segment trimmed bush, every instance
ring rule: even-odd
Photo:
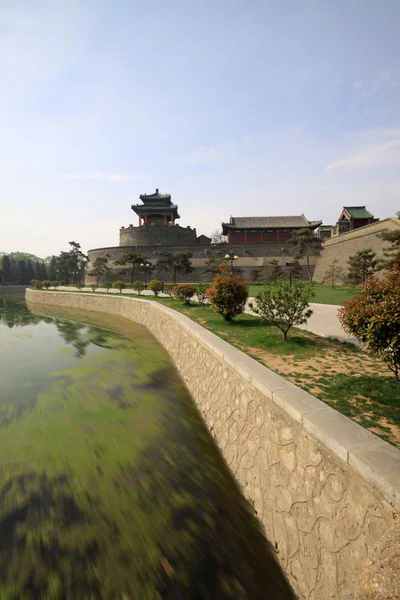
[[[345,331],[355,336],[371,354],[383,360],[388,367],[394,374],[398,382],[400,382],[400,265],[395,264],[392,270],[382,279],[378,280],[370,276],[366,280],[362,293],[346,301],[339,311],[339,318]]]
[[[125,289],[126,285],[125,281],[119,280],[114,282],[113,281],[112,286],[113,288],[118,289],[122,294],[122,290]]]
[[[105,281],[104,283],[103,281],[102,287],[106,289],[107,292],[107,294],[112,286],[112,283],[109,281]]]
[[[42,283],[42,287],[46,289],[47,291],[51,286],[52,285],[51,281],[47,280],[44,280]]]
[[[171,283],[164,283],[164,287],[163,291],[170,296],[171,300],[173,296],[173,290],[175,286],[175,284]]]
[[[150,289],[156,297],[162,291],[163,285],[161,281],[159,280],[151,280],[148,284],[148,289]]]
[[[241,277],[227,273],[225,274],[218,274],[214,279],[207,291],[207,297],[213,308],[217,313],[223,316],[225,320],[229,321],[243,312],[245,307],[248,296],[248,288],[246,283]]]
[[[84,288],[84,283],[82,282],[77,282],[76,281],[75,286],[78,290],[82,290],[83,286]]]
[[[196,293],[198,300],[201,304],[203,309],[204,310],[207,299],[207,291],[209,287],[209,284],[205,283],[198,283],[196,287]]]
[[[97,283],[94,283],[90,284],[90,286],[92,290],[93,294],[94,293],[98,286]]]
[[[195,295],[196,291],[196,286],[191,284],[176,284],[173,289],[173,295],[179,300],[188,304],[190,303],[190,299]]]
[[[58,288],[60,284],[59,281],[54,280],[56,281],[51,281],[51,286],[55,288],[56,289]]]
[[[140,295],[142,291],[143,291],[145,287],[143,282],[139,280],[136,280],[132,285],[132,289],[133,289],[138,292],[138,295]]]
[[[41,281],[36,279],[33,279],[31,282],[35,289],[42,289],[43,286]]]
[[[295,325],[306,323],[313,311],[309,308],[309,302],[315,294],[312,284],[277,282],[276,285],[267,284],[263,288],[256,296],[255,302],[250,304],[250,308],[263,319],[270,324],[275,326],[282,331],[284,340],[287,340],[287,334],[291,327]]]

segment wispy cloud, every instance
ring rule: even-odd
[[[62,177],[67,179],[86,180],[96,179],[99,180],[104,180],[110,182],[116,182],[118,183],[130,181],[139,181],[140,177],[133,175],[127,175],[116,173],[92,172],[77,172],[75,173],[70,173],[62,174]]]
[[[400,130],[397,128],[385,130],[376,130],[375,135],[375,141],[364,144],[348,155],[332,162],[325,166],[326,170],[345,169],[351,169],[363,167],[375,168],[388,167],[400,165]]]

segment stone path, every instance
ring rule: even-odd
[[[356,339],[348,335],[342,328],[337,315],[339,307],[334,305],[311,303],[311,307],[313,310],[313,314],[306,325],[297,326],[298,328],[303,329],[324,337],[332,337],[341,341],[353,343],[357,343]],[[136,291],[129,289],[125,289],[123,293],[137,295]],[[148,295],[153,296],[152,292],[148,290],[144,290],[140,295],[144,296]],[[119,290],[110,289],[109,294],[119,294]],[[74,291],[73,288],[61,286],[59,289]],[[247,305],[245,312],[249,314],[254,314]],[[82,288],[86,291],[91,291],[91,288]],[[255,298],[249,298],[250,303]],[[165,294],[160,294],[160,296],[168,296]],[[102,291],[99,287],[97,291]],[[107,293],[105,289],[103,293]]]

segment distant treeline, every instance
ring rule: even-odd
[[[0,285],[30,285],[33,279],[46,280],[57,280],[56,261],[56,257],[52,256],[47,262],[39,259],[35,260],[28,258],[21,258],[21,253],[14,253],[9,255],[5,254],[0,258]]]

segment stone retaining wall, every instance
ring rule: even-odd
[[[27,286],[17,285],[19,286],[10,286],[6,285],[8,286],[0,286],[0,294],[16,294],[18,293],[23,294],[27,288]]]
[[[265,526],[267,536],[278,549],[279,557],[292,584],[303,600],[349,600],[354,598],[360,585],[355,582],[366,564],[369,554],[382,536],[394,527],[396,517],[400,509],[400,452],[396,449],[260,364],[181,314],[153,301],[114,296],[27,290],[26,297],[29,302],[91,310],[119,315],[145,325],[169,352],[228,464]]]

